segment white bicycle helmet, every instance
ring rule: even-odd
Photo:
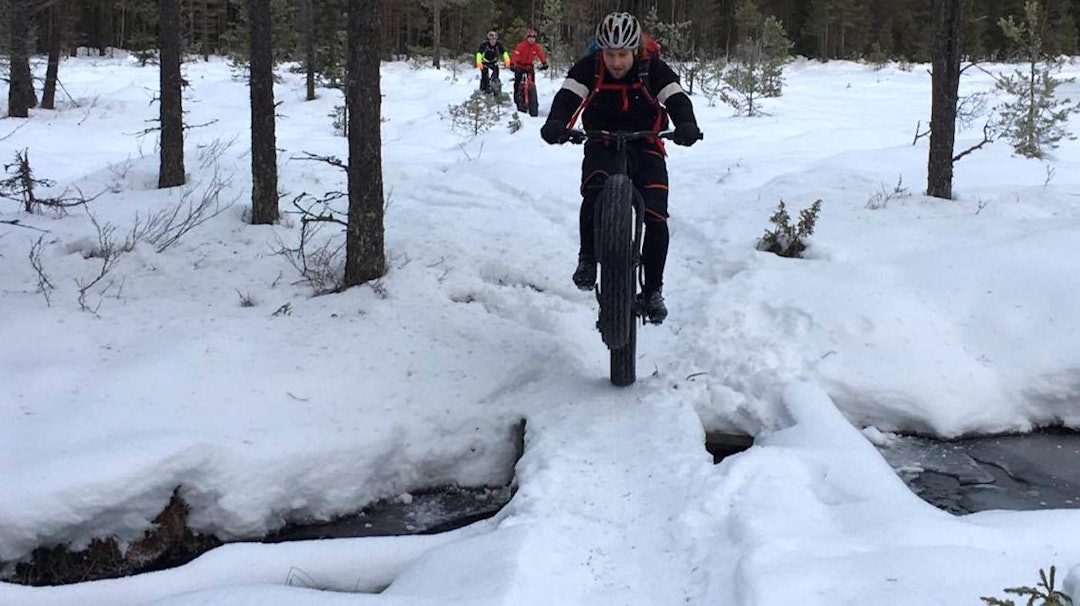
[[[601,49],[633,49],[638,47],[641,37],[641,28],[637,19],[629,13],[623,12],[617,12],[606,15],[596,28],[596,42]]]

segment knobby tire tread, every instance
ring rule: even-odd
[[[608,179],[598,201],[602,204],[600,216],[600,240],[597,244],[602,249],[600,273],[600,324],[603,341],[611,351],[611,382],[617,385],[627,385],[635,381],[636,333],[635,317],[633,309],[635,290],[633,258],[633,184],[626,175],[614,175]]]
[[[536,86],[530,83],[528,86],[528,112],[531,117],[534,117],[538,116],[538,100]]]
[[[637,325],[636,318],[632,318],[628,343],[619,349],[610,349],[610,377],[611,383],[617,386],[627,386],[633,384],[636,380],[636,331]]]

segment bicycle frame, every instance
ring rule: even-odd
[[[535,82],[535,74],[534,70],[528,69],[523,70],[523,77],[521,80],[521,93],[523,104],[527,107],[530,100],[529,92],[531,84]]]

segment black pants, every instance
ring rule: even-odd
[[[631,144],[628,151],[629,173],[636,187],[642,195],[645,212],[645,231],[643,240],[642,261],[644,273],[644,292],[658,291],[662,289],[664,270],[669,243],[669,231],[666,221],[668,217],[668,177],[665,158],[656,145],[642,141]],[[594,238],[594,214],[596,201],[609,175],[616,172],[617,155],[613,147],[596,142],[586,144],[582,168],[582,202],[579,218],[581,254],[595,257]]]
[[[480,89],[482,91],[488,91],[490,87],[490,83],[492,79],[498,80],[499,76],[499,68],[497,63],[483,63],[482,65]]]

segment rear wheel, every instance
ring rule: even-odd
[[[600,206],[600,238],[596,244],[600,253],[600,330],[603,341],[611,351],[611,380],[613,384],[623,386],[631,384],[635,381],[636,329],[634,310],[635,287],[633,255],[633,184],[626,175],[614,175],[607,180],[598,202]]]
[[[536,88],[535,84],[530,82],[528,86],[528,112],[530,116],[534,117],[538,116],[538,101]]]

